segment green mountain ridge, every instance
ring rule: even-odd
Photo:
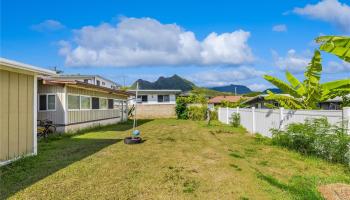
[[[253,92],[247,87],[243,85],[236,85],[230,84],[232,85],[222,86],[214,87],[210,88],[210,89],[222,92],[227,92],[239,94],[245,94]]]
[[[147,81],[145,80],[139,79],[132,84],[131,88],[134,89],[136,88],[136,84],[138,81],[139,85],[139,89],[178,89],[183,91],[184,92],[191,91],[195,86],[196,88],[195,84],[175,74],[176,75],[174,75],[170,77],[160,77],[154,82]]]
[[[209,88],[196,86],[195,84],[175,74],[170,77],[166,77],[160,76],[156,81],[152,82],[143,79],[139,79],[133,83],[130,89],[136,89],[136,83],[139,82],[139,89],[152,89],[156,90],[167,89],[174,89],[181,90],[186,93],[193,94],[199,94],[204,95],[210,97],[222,95],[234,95],[235,87],[237,94],[251,94],[255,96],[256,94],[260,94],[263,92],[253,92],[247,87],[243,85],[230,85],[218,87]]]

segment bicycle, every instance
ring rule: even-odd
[[[56,132],[56,127],[51,120],[37,120],[37,134],[38,138],[46,138],[50,135],[48,134],[52,134]]]

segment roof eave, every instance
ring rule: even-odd
[[[56,75],[56,73],[55,71],[42,68],[19,62],[7,59],[0,57],[0,64],[5,65],[3,66],[11,67],[22,70],[28,71],[41,75]]]
[[[74,81],[58,80],[52,80],[44,79],[43,82],[45,84],[49,84],[75,86],[81,86],[82,88],[86,87],[84,88],[90,89],[94,89],[110,93],[115,93],[113,94],[128,96],[132,96],[132,94],[128,92],[120,90],[116,90],[107,88],[104,87],[91,84],[78,81]]]

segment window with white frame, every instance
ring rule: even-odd
[[[81,109],[91,109],[91,97],[89,96],[80,96],[80,101]]]
[[[122,100],[114,99],[114,105],[113,103],[114,107],[113,105],[114,109],[121,109],[122,105]]]
[[[114,109],[114,100],[112,99],[108,99],[108,109]]]
[[[139,103],[147,103],[148,101],[148,95],[139,95],[136,100],[138,104]]]
[[[108,102],[106,98],[100,98],[100,109],[108,109]]]
[[[99,104],[100,100],[98,97],[92,97],[92,109],[99,109],[100,107],[100,102]]]
[[[42,111],[54,111],[56,108],[56,95],[54,94],[40,94],[39,97],[39,110]]]
[[[158,95],[158,102],[169,102],[170,100],[169,95]]]
[[[80,96],[78,95],[68,95],[68,109],[80,109]]]

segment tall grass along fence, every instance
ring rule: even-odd
[[[340,125],[344,128],[346,128],[349,135],[350,131],[348,127],[350,127],[350,107],[346,107],[341,110],[291,110],[282,108],[276,109],[255,109],[254,107],[249,109],[245,108],[218,108],[218,120],[223,123],[230,124],[232,120],[232,113],[240,113],[240,124],[250,132],[254,134],[254,133],[258,133],[268,137],[272,137],[271,129],[275,129],[282,130],[289,124],[294,123],[303,123],[307,119],[312,119],[326,117],[329,123],[335,125]]]

